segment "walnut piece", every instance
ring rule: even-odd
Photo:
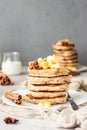
[[[62,41],[62,45],[64,46],[68,46],[70,44],[66,41]]]
[[[19,120],[12,117],[6,117],[4,120],[5,123],[8,124],[16,124]]]
[[[14,84],[12,80],[11,82],[11,80],[8,75],[7,75],[4,73],[0,72],[0,85],[13,85]]]
[[[37,60],[33,61],[35,62],[30,62],[29,64],[29,68],[32,69],[40,69],[39,65]]]
[[[65,40],[61,40],[62,45],[65,46],[73,46],[74,48],[74,43],[71,41],[67,39],[63,39]]]
[[[23,104],[22,103],[22,100],[14,100],[14,104],[15,103],[19,105]]]

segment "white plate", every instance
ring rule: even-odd
[[[82,104],[86,102],[87,102],[87,94],[83,94],[83,93],[72,90],[69,90],[69,93],[70,95],[74,100],[77,104],[78,105]],[[37,109],[40,107],[36,104],[25,102],[23,102],[22,105],[18,105],[16,104],[12,101],[8,99],[4,96],[3,95],[2,100],[3,102],[9,105],[18,107],[23,108],[30,108]],[[28,90],[16,90],[18,91],[14,91],[14,93],[18,93],[22,95],[24,95],[28,94]],[[52,105],[52,108],[57,108],[58,107],[58,103],[57,105]],[[64,104],[60,104],[63,105],[69,105],[69,102],[68,102]]]
[[[81,65],[80,64],[77,70],[81,72],[87,71],[87,66]]]
[[[8,105],[9,105],[21,108],[38,108],[38,105],[26,102],[24,102],[20,105],[15,104],[14,102],[4,96],[2,96],[2,101]],[[13,91],[14,93],[18,93],[23,96],[29,93],[29,91],[27,90],[16,90],[18,91]]]

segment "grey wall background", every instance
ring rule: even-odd
[[[67,38],[75,42],[76,47],[79,54],[80,55],[79,60],[81,64],[87,65],[87,14],[87,0],[0,0],[0,53],[6,52],[9,51],[19,51],[21,54],[21,58],[24,65],[28,65],[28,61],[33,60],[39,57],[44,57],[53,53],[51,44],[63,38]]]

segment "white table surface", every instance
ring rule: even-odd
[[[41,119],[30,119],[15,117],[15,118],[19,119],[19,123],[17,124],[4,124],[6,123],[2,120],[6,117],[9,116],[11,116],[6,113],[0,111],[0,129],[3,130],[29,130],[27,129],[32,130],[64,130],[59,128],[60,129],[53,128],[55,127],[51,124],[48,124],[50,123],[46,121]],[[27,74],[20,74],[22,75],[11,76],[15,83],[15,86],[0,86],[0,96],[1,96],[3,95],[5,91],[13,89],[20,87],[20,84],[24,81],[26,80],[27,76]],[[87,80],[87,72],[82,73],[80,76],[73,77],[75,78],[84,79],[82,80]]]

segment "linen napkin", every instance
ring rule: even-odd
[[[69,86],[69,90],[73,90],[82,92],[83,93],[87,94],[87,81],[86,80],[76,79],[72,79],[72,80]]]
[[[37,109],[27,108],[29,109],[25,108],[15,107],[11,105],[5,104],[2,100],[1,98],[0,101],[0,111],[2,111],[8,113],[9,115],[21,117],[26,118],[32,119],[31,118],[37,119],[41,119],[42,117],[41,118],[41,113],[39,109]]]
[[[35,109],[29,109],[21,108],[10,106],[6,104],[2,103],[2,101],[0,101],[0,111],[2,111],[8,113],[9,115],[21,117],[27,118],[32,119],[30,118],[37,119],[45,119],[43,120],[50,122],[48,123],[53,125],[57,128],[63,128],[65,130],[66,128],[70,129],[75,128],[75,130],[87,130],[87,106],[81,107],[80,108],[80,109],[76,111],[72,110],[72,108],[67,106],[61,106],[61,105],[56,109],[48,108],[50,109],[41,109],[43,108]]]
[[[66,108],[61,111],[56,110],[58,109],[53,110],[55,109],[51,109],[47,112],[44,112],[43,110],[42,114],[44,119],[48,121],[52,124],[57,128],[66,128],[64,129],[69,128],[69,129],[72,128],[70,129],[74,128],[76,130],[87,130],[87,106],[83,107],[82,107],[76,111],[72,110],[72,108]]]

